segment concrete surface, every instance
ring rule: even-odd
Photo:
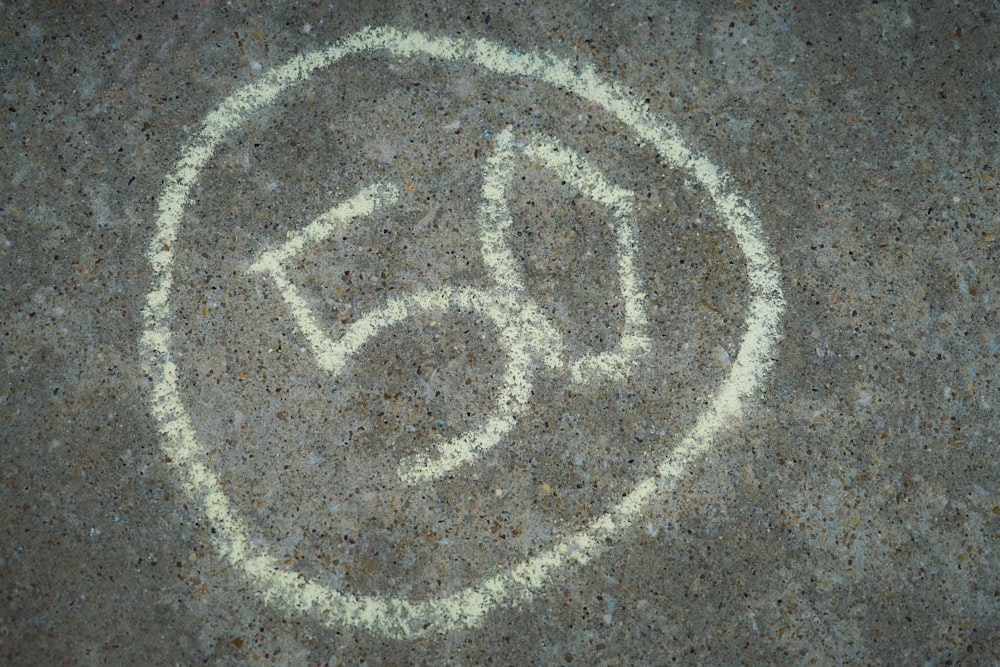
[[[997,278],[1000,13],[995,3],[475,3],[303,3],[285,7],[209,0],[199,3],[4,3],[0,27],[3,82],[0,420],[0,662],[13,665],[110,664],[996,664],[1000,657]],[[436,457],[450,446],[466,453],[454,465]],[[383,199],[350,199],[376,186]],[[712,167],[732,176],[715,184]]]

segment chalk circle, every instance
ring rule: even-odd
[[[778,264],[765,240],[758,217],[724,172],[684,143],[672,124],[659,119],[618,85],[601,80],[591,66],[578,66],[554,55],[516,52],[489,41],[438,37],[386,27],[367,27],[323,49],[299,55],[228,97],[206,117],[202,128],[185,147],[158,200],[157,228],[147,251],[155,279],[143,312],[144,326],[141,342],[144,361],[153,381],[152,410],[159,424],[164,454],[177,465],[185,490],[201,500],[217,549],[266,601],[311,616],[331,629],[347,626],[380,633],[391,638],[411,638],[483,625],[491,609],[519,605],[531,600],[566,565],[587,563],[603,552],[610,537],[629,527],[656,495],[668,493],[693,459],[704,453],[723,430],[736,423],[773,363],[784,305]],[[401,60],[420,55],[447,61],[467,61],[500,75],[530,77],[567,90],[607,110],[634,131],[639,142],[652,146],[665,163],[690,174],[703,186],[745,258],[750,297],[746,325],[737,356],[708,406],[698,415],[692,428],[615,506],[536,555],[480,580],[475,585],[438,597],[416,600],[388,595],[357,596],[346,594],[286,568],[279,560],[250,544],[248,526],[232,507],[215,472],[209,466],[181,397],[178,370],[171,354],[171,297],[175,243],[192,186],[220,143],[256,111],[274,102],[284,90],[350,55],[376,50]],[[473,291],[457,298],[474,301]]]

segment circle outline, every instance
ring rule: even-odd
[[[202,127],[183,149],[159,196],[156,230],[147,249],[155,284],[147,297],[140,343],[144,364],[153,381],[152,411],[160,427],[162,450],[178,467],[184,489],[201,501],[218,549],[267,602],[314,616],[326,627],[353,626],[401,639],[481,625],[493,608],[527,603],[564,565],[589,563],[606,549],[605,539],[629,527],[654,496],[668,492],[693,459],[707,451],[719,433],[735,424],[774,362],[784,302],[777,260],[773,257],[753,208],[739,196],[730,177],[684,143],[673,124],[659,119],[618,85],[601,80],[592,66],[577,67],[556,55],[518,52],[487,40],[429,36],[419,31],[405,32],[385,26],[364,28],[321,49],[300,54],[224,99],[205,119]],[[350,55],[368,51],[383,51],[400,60],[422,55],[449,61],[469,61],[502,76],[527,76],[564,88],[612,113],[672,167],[693,174],[705,188],[745,257],[750,293],[745,330],[737,356],[708,406],[700,412],[690,432],[668,451],[650,476],[641,479],[614,507],[535,556],[448,595],[416,601],[401,597],[348,595],[282,567],[278,560],[251,547],[245,522],[233,511],[218,479],[201,456],[195,429],[181,401],[177,368],[170,351],[173,248],[191,187],[219,144],[253,112],[272,103],[285,89]]]

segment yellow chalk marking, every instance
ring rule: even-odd
[[[589,562],[606,548],[604,540],[629,527],[652,498],[672,488],[692,460],[708,449],[719,433],[737,420],[773,362],[784,306],[779,272],[754,210],[739,197],[730,179],[711,162],[685,145],[672,125],[657,118],[619,86],[602,81],[590,66],[581,68],[551,54],[518,53],[488,41],[445,38],[381,27],[363,29],[324,49],[299,55],[230,96],[205,118],[204,124],[182,153],[159,198],[157,228],[147,250],[155,281],[146,302],[141,346],[148,371],[153,378],[153,412],[160,426],[164,453],[177,464],[187,492],[198,497],[212,526],[217,549],[267,601],[313,616],[325,625],[362,627],[397,639],[482,625],[491,609],[528,602],[564,566]],[[176,239],[192,186],[220,143],[253,113],[273,103],[284,90],[349,55],[379,50],[396,59],[424,56],[474,64],[499,74],[534,78],[565,89],[601,107],[630,127],[639,141],[652,146],[665,162],[694,176],[705,189],[745,257],[750,296],[746,328],[737,355],[714,398],[687,435],[660,462],[654,474],[640,481],[609,511],[532,557],[447,596],[418,600],[401,597],[348,595],[288,569],[274,556],[249,544],[248,527],[231,505],[216,474],[209,467],[181,397],[177,369],[170,353],[172,313],[170,302]],[[342,351],[320,363],[333,372],[387,323],[408,318],[410,310],[443,310],[456,307],[471,308],[499,322],[501,344],[511,357],[503,390],[521,398],[528,370],[518,365],[538,354],[531,343],[549,337],[551,326],[521,295],[519,275],[494,227],[504,224],[503,189],[513,145],[501,146],[486,165],[499,192],[485,192],[479,234],[497,287],[429,290],[387,302],[382,308],[355,323],[339,341],[329,341],[307,310],[291,309],[318,358],[329,349]],[[577,382],[591,375],[621,377],[647,345],[641,290],[634,268],[634,235],[624,195],[563,149],[541,138],[529,136],[524,150],[558,172],[577,171],[576,187],[602,200],[617,217],[619,276],[627,322],[617,351],[586,355],[570,366]],[[395,199],[394,188],[365,190],[298,234],[304,244],[314,234]],[[295,252],[292,238],[285,249],[262,254],[253,268],[276,280],[286,302],[305,304],[280,265],[281,252]],[[411,461],[408,470],[460,463],[439,450],[437,459]],[[495,412],[496,422],[481,431],[505,431],[504,412]],[[549,354],[545,363],[556,368],[563,362]],[[458,446],[456,453],[477,451]]]
[[[370,318],[357,321],[339,341],[332,341],[322,329],[294,283],[288,279],[283,264],[305,247],[307,243],[319,243],[335,233],[350,219],[369,215],[377,209],[393,204],[398,197],[398,191],[393,185],[368,187],[346,201],[330,209],[301,230],[289,234],[286,242],[275,250],[265,252],[248,270],[266,273],[274,280],[281,294],[312,348],[320,367],[331,373],[339,372],[347,358],[356,352],[364,342],[380,328],[402,321],[406,316],[405,306],[397,303],[387,307],[381,317],[375,322]]]
[[[371,186],[328,210],[299,231],[289,233],[285,244],[261,254],[248,270],[270,275],[314,352],[318,365],[336,376],[368,340],[419,311],[454,309],[485,314],[500,331],[500,339],[511,360],[496,399],[496,407],[479,425],[457,437],[436,444],[436,456],[425,454],[401,459],[398,472],[402,480],[413,485],[439,479],[497,445],[514,426],[532,393],[530,371],[536,359],[551,368],[559,368],[564,345],[558,332],[545,318],[527,293],[508,240],[512,222],[505,192],[513,177],[517,145],[509,126],[496,136],[496,153],[488,157],[478,221],[482,256],[495,285],[487,289],[439,289],[390,300],[346,328],[336,341],[325,334],[296,285],[288,279],[284,265],[310,243],[319,243],[341,230],[346,221],[369,214],[395,201],[399,191],[393,186]],[[632,213],[633,192],[612,185],[580,156],[544,135],[532,134],[523,149],[526,155],[555,172],[560,178],[610,208],[617,219],[620,284],[625,304],[625,324],[619,351],[588,354],[571,364],[573,380],[625,379],[636,357],[649,348],[644,310],[633,258],[634,235]]]
[[[625,322],[619,351],[587,355],[572,364],[573,379],[578,382],[590,378],[608,377],[620,381],[626,377],[637,355],[648,350],[650,343],[646,334],[647,322],[643,305],[644,295],[635,269],[634,254],[635,243],[633,193],[626,189],[614,186],[606,181],[602,175],[578,155],[552,141],[537,136],[526,147],[526,153],[554,171],[562,178],[582,192],[589,194],[610,209],[617,220],[616,252],[618,260],[619,286],[625,305]]]

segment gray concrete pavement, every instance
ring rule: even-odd
[[[3,5],[3,78],[0,430],[0,662],[7,664],[991,664],[1000,659],[997,330],[999,13],[993,4],[568,3],[444,5],[406,4],[88,3],[69,11],[50,5]]]

